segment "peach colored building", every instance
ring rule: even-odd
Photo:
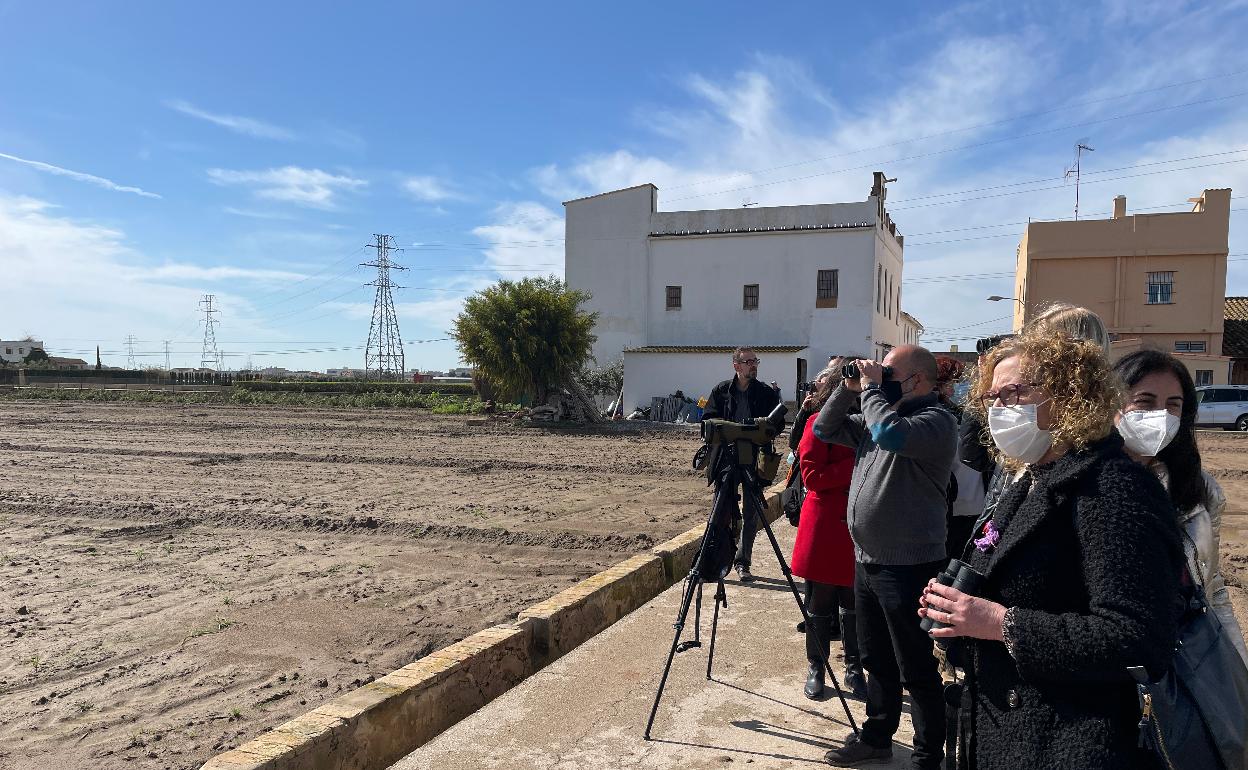
[[[1086,307],[1100,314],[1115,341],[1114,358],[1144,346],[1180,354],[1199,384],[1227,384],[1231,360],[1222,356],[1224,307],[1231,190],[1212,188],[1193,200],[1191,212],[1128,215],[1126,196],[1115,197],[1112,219],[1030,222],[1017,250],[1014,326],[1017,330],[1049,304],[1058,300]]]

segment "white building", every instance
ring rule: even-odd
[[[9,363],[19,363],[35,349],[44,350],[44,341],[29,339],[13,341],[6,341],[0,340],[0,360]]]
[[[762,360],[759,379],[778,382],[784,399],[795,399],[797,385],[820,371],[831,355],[852,354],[878,358],[922,329],[916,321],[908,333],[900,306],[904,244],[884,206],[884,174],[876,172],[873,191],[863,202],[778,207],[669,212],[657,211],[657,187],[649,184],[566,202],[565,277],[570,287],[591,293],[587,309],[599,313],[594,354],[600,366],[623,356],[625,367],[624,402],[626,410],[679,390],[694,398],[706,395],[717,381],[733,376],[729,353],[737,345],[752,345]]]

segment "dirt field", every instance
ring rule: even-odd
[[[571,584],[683,531],[703,518],[709,495],[688,464],[699,441],[693,432],[665,430],[602,435],[471,424],[463,417],[436,417],[428,413],[6,402],[0,412],[0,767],[78,769],[109,767],[190,768],[274,725],[534,604]]]
[[[195,768],[204,760],[326,700],[488,625],[702,521],[709,495],[689,467],[697,436],[668,430],[614,435],[522,429],[412,411],[389,412],[39,403],[0,403],[0,768]],[[1248,614],[1248,434],[1202,433],[1204,458],[1231,498],[1224,529],[1224,566],[1241,618]]]

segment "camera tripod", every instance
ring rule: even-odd
[[[644,733],[645,740],[651,740],[650,735],[675,655],[701,645],[699,633],[703,586],[707,579],[703,570],[705,560],[714,557],[707,551],[718,516],[731,514],[728,496],[735,495],[738,483],[742,489],[742,525],[754,518],[766,533],[790,590],[806,624],[807,633],[815,633],[807,609],[773,531],[765,515],[762,489],[753,460],[747,463],[738,461],[735,450],[719,453],[713,478],[716,485],[712,506],[699,550],[687,577],[681,604],[674,626],[676,630]],[[710,681],[714,657],[718,617],[721,605],[726,609],[728,605],[723,577],[731,566],[730,562],[720,570],[715,570],[718,575],[707,661],[706,678]],[[855,737],[860,733],[827,656],[823,652],[824,647],[819,645],[821,661],[844,710]],[[696,599],[694,639],[680,642],[690,606]]]

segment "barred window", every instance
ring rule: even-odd
[[[743,309],[757,309],[759,304],[759,284],[748,284],[743,286]]]
[[[1174,271],[1167,272],[1151,272],[1147,274],[1147,304],[1169,304],[1173,302]]]
[[[682,286],[666,286],[666,310],[679,310],[682,306]]]
[[[1175,341],[1175,352],[1187,352],[1202,353],[1206,352],[1206,341]]]
[[[819,270],[817,274],[817,287],[816,308],[836,308],[839,295],[839,270]]]

